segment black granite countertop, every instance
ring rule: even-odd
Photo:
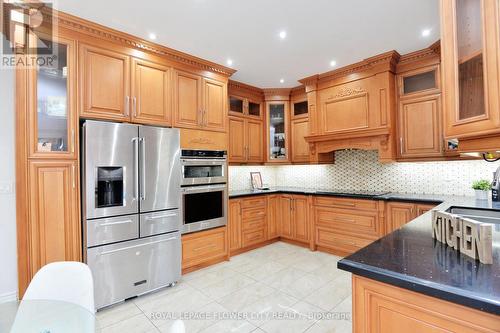
[[[440,203],[454,198],[453,196],[422,194],[410,194],[386,192],[380,191],[376,192],[354,191],[338,189],[320,188],[315,189],[296,187],[273,187],[268,190],[249,190],[229,191],[229,198],[233,198],[249,196],[261,195],[277,193],[290,194],[321,195],[325,195],[356,198],[381,200],[392,201],[404,201],[419,202]]]
[[[487,265],[463,255],[451,248],[432,239],[431,232],[431,211],[424,214],[397,230],[338,262],[338,268],[369,278],[428,295],[498,315],[500,315],[500,224],[495,226],[493,237],[493,264]],[[436,209],[445,210],[454,206],[492,209],[500,210],[500,203],[475,201],[473,197],[437,197],[445,199]],[[413,200],[414,196],[406,196],[402,197],[388,195],[392,198],[408,200]]]

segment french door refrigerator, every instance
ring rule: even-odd
[[[124,300],[174,283],[179,280],[181,273],[181,247],[180,232],[182,224],[181,219],[180,170],[180,133],[176,129],[88,120],[83,124],[82,133],[82,199],[83,247],[84,257],[94,276],[95,304],[98,309]]]

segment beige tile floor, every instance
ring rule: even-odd
[[[312,252],[307,249],[279,242],[234,257],[230,260],[183,276],[175,287],[165,289],[140,297],[101,311],[97,315],[101,333],[182,332],[178,327],[184,327],[187,333],[253,332],[258,333],[293,332],[322,333],[344,333],[351,332],[351,277],[349,273],[337,269],[336,264],[339,257],[319,252]]]

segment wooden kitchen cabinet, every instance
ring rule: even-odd
[[[80,117],[87,118],[120,121],[128,121],[143,124],[166,126],[172,125],[172,68],[162,64],[135,58],[123,53],[81,43],[79,52],[80,62],[80,74],[81,106]]]
[[[228,158],[230,163],[262,163],[264,158],[263,153],[263,128],[262,121],[241,117],[229,116],[229,154]]]
[[[267,195],[268,213],[268,221],[267,219],[268,227],[268,239],[272,239],[280,237],[281,231],[280,233],[281,228],[280,225],[281,225],[279,213],[279,201],[280,197],[277,195]]]
[[[329,250],[342,255],[350,254],[369,244],[384,235],[385,231],[379,213],[381,203],[375,200],[354,199],[348,198],[326,197],[317,196],[313,199],[315,244],[320,248]]]
[[[226,123],[227,113],[226,104],[227,92],[226,83],[213,79],[203,78],[202,83],[203,113],[203,118],[202,127],[207,130],[226,132]]]
[[[41,267],[49,263],[59,261],[81,261],[81,229],[79,207],[78,163],[74,161],[53,161],[37,160],[29,162],[29,212],[30,220],[28,231],[30,276],[32,277]]]
[[[229,144],[228,159],[229,163],[243,163],[247,162],[247,124],[247,120],[243,118],[239,117],[235,117],[229,116]]]
[[[198,128],[202,126],[202,102],[201,91],[202,79],[200,76],[187,72],[178,70],[174,70],[174,83],[173,81],[174,89],[174,110],[173,115],[174,123],[174,127]]]
[[[290,149],[289,126],[289,101],[272,101],[266,102],[267,110],[266,114],[267,116],[267,147],[266,160],[270,163],[284,163],[289,162],[290,158],[289,147]]]
[[[29,110],[27,114],[28,126],[28,158],[53,159],[76,159],[78,155],[78,117],[76,99],[76,54],[75,41],[59,37],[53,41],[57,43],[58,57],[57,67],[43,65],[35,69],[29,69],[27,77],[27,84],[30,94],[26,100]]]
[[[279,209],[281,228],[281,237],[286,238],[304,243],[308,243],[310,239],[309,222],[308,205],[307,196],[303,195],[281,195],[279,201]]]
[[[122,53],[101,47],[93,46],[84,44],[80,44],[79,49],[79,62],[80,98],[81,102],[80,116],[87,118],[101,119],[121,121],[126,121],[130,119],[130,57]]]
[[[300,118],[302,119],[291,120],[291,136],[292,140],[291,145],[291,158],[293,163],[303,163],[309,161],[309,146],[305,138],[309,132],[308,126],[309,122],[307,118]]]
[[[409,202],[388,202],[386,205],[387,231],[389,233],[403,226],[407,223],[435,207],[438,204],[417,204]]]
[[[242,247],[241,235],[242,229],[241,204],[241,201],[238,199],[230,199],[229,202],[228,215],[229,219],[228,223],[229,245],[229,251],[232,252],[238,250]]]
[[[133,123],[151,124],[167,126],[171,125],[172,101],[172,68],[151,62],[138,59],[132,59],[131,99],[132,111],[131,119]]]
[[[441,4],[441,44],[443,75],[443,101],[445,138],[456,138],[460,140],[459,150],[469,150],[467,141],[487,137],[491,138],[470,146],[470,151],[493,150],[500,147],[498,139],[500,132],[500,97],[499,68],[500,64],[498,60],[500,32],[498,18],[499,2],[495,0],[471,1],[443,0]]]
[[[225,83],[214,79],[204,78],[195,74],[179,70],[174,70],[174,113],[174,127],[193,128],[224,132],[226,129],[226,101],[227,91]]]
[[[401,100],[400,102],[398,115],[400,139],[399,144],[400,157],[405,158],[415,158],[438,157],[443,155],[443,146],[444,140],[442,136],[441,123],[440,117],[441,103],[440,95],[432,95],[409,99]]]
[[[227,259],[229,253],[227,243],[227,232],[226,227],[222,227],[218,228],[182,235],[182,268],[184,273],[188,272],[192,270],[213,264]]]
[[[497,332],[499,327],[498,316],[488,313],[401,288],[355,275],[352,275],[353,313],[353,333],[399,333],[403,331],[412,332],[429,332],[436,333],[461,332],[465,333],[492,332]]]
[[[250,163],[259,163],[263,162],[264,158],[263,141],[263,125],[262,121],[249,119],[246,122],[246,137],[245,135],[247,150],[247,156],[246,161]]]
[[[293,233],[292,204],[293,206],[292,199],[293,201],[292,195],[280,195],[279,198],[279,210],[278,210],[281,228],[281,237],[293,239]]]

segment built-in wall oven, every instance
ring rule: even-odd
[[[191,150],[183,150],[181,153],[182,185],[181,194],[182,192],[183,218],[183,233],[187,233],[227,225],[227,156],[225,151]]]

